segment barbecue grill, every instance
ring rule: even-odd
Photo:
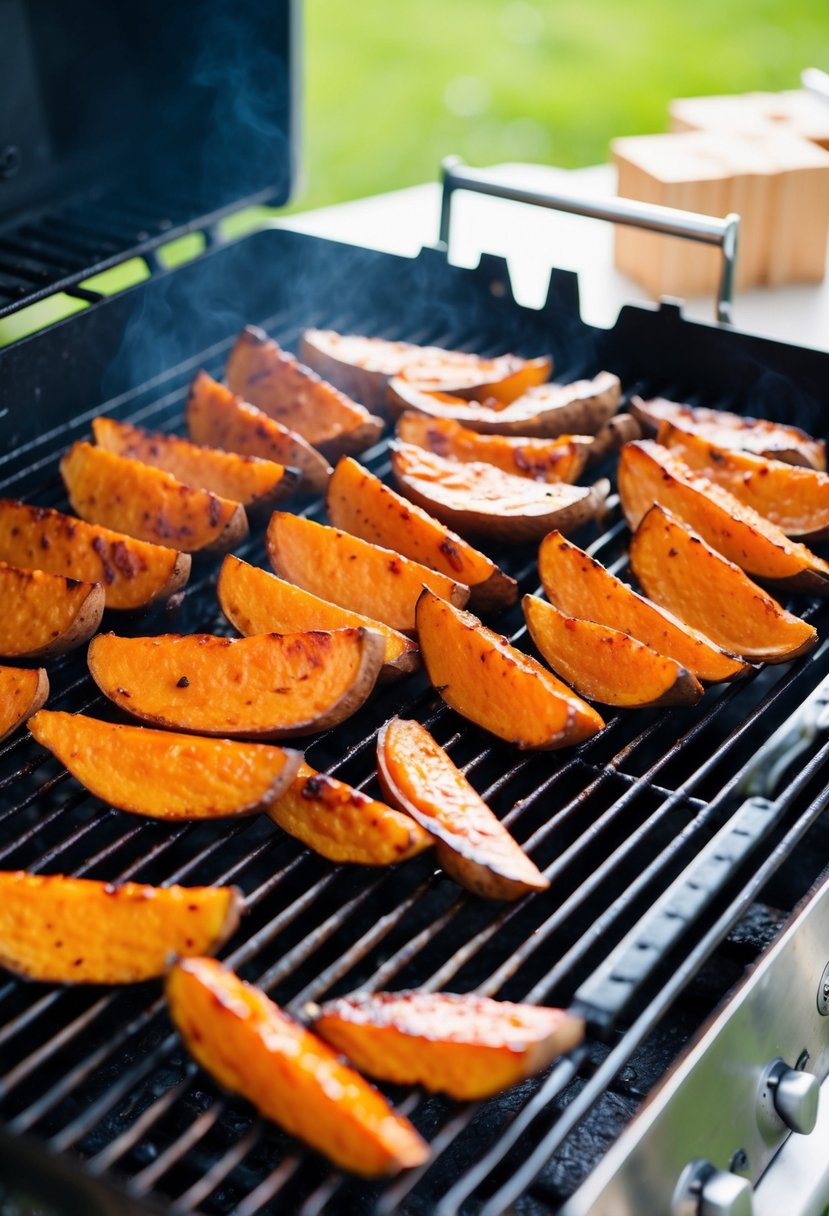
[[[378,690],[356,717],[309,742],[308,762],[376,795],[374,741],[378,728],[395,712],[424,722],[551,880],[550,891],[509,905],[485,902],[457,888],[425,855],[388,871],[334,866],[309,852],[263,817],[222,824],[168,825],[131,818],[88,795],[23,732],[0,748],[0,866],[121,881],[239,884],[249,913],[221,957],[300,1017],[306,1004],[360,988],[444,988],[578,1008],[589,1016],[588,1040],[541,1076],[483,1104],[463,1104],[388,1087],[388,1093],[433,1145],[430,1164],[384,1183],[364,1184],[341,1174],[221,1090],[191,1062],[168,1020],[157,983],[118,989],[56,988],[0,977],[0,1207],[33,1196],[46,1210],[327,1213],[579,1213],[736,1212],[798,1122],[806,1133],[815,1087],[829,1072],[829,880],[829,796],[821,687],[829,675],[829,608],[802,597],[796,604],[823,639],[809,655],[709,691],[695,709],[610,713],[600,735],[563,753],[520,754],[455,716],[420,675]],[[406,259],[276,229],[257,233],[105,300],[81,286],[93,270],[132,251],[148,257],[166,229],[134,228],[138,200],[126,178],[106,188],[107,231],[126,235],[116,250],[104,250],[88,189],[22,223],[28,193],[13,195],[0,237],[9,277],[36,263],[54,277],[3,286],[11,307],[59,284],[89,305],[78,315],[0,351],[0,410],[8,442],[0,460],[3,494],[67,509],[56,462],[99,412],[162,430],[181,430],[186,389],[199,367],[217,375],[241,326],[255,322],[289,349],[308,325],[472,350],[554,355],[557,380],[615,370],[626,390],[792,421],[823,434],[829,403],[829,355],[685,320],[676,304],[625,307],[610,331],[581,321],[576,276],[555,271],[543,310],[516,304],[504,261],[485,255],[474,271],[453,267],[440,247]],[[215,599],[216,562],[202,561],[177,601],[140,618],[109,614],[105,625],[120,632],[227,631]],[[83,653],[50,663],[51,708],[115,715],[88,677]],[[617,510],[576,538],[615,572],[626,573],[626,530]],[[489,549],[527,592],[538,589],[534,550]],[[242,183],[237,200],[285,195],[286,158],[277,184]],[[6,2],[5,12],[53,19],[60,5]],[[385,440],[361,457],[381,477],[390,474]],[[773,758],[796,755],[774,790],[762,783]],[[178,231],[229,203],[180,209]],[[286,11],[269,30],[279,56],[290,43]],[[496,625],[529,648],[517,610]],[[237,552],[265,565],[260,529]],[[81,224],[85,234],[75,270],[62,252],[70,249]],[[305,499],[295,508],[322,519],[322,503]],[[243,24],[259,5],[233,6]],[[283,132],[292,121],[283,81]],[[142,215],[168,218],[172,209],[157,205]],[[182,184],[160,174],[158,189]]]

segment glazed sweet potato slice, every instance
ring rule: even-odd
[[[288,790],[266,808],[269,815],[281,828],[321,855],[334,862],[380,866],[393,864],[410,858],[433,844],[433,838],[410,817],[368,796],[344,782],[315,770],[303,762]]]
[[[658,654],[654,650],[618,629],[565,615],[554,606],[534,596],[524,596],[522,604],[529,631],[537,647],[550,666],[582,696],[614,707],[633,708],[695,704],[701,697],[704,691],[700,682],[672,659]]]
[[[463,606],[469,599],[468,587],[395,552],[372,544],[342,531],[288,513],[274,512],[267,531],[266,546],[270,562],[279,576],[320,597],[324,597],[345,608],[379,620],[397,631],[414,631],[417,599],[424,585],[455,604]]]
[[[749,579],[743,571],[712,548],[701,538],[657,504],[643,517],[632,540],[630,552],[631,566],[639,583],[649,597],[704,633],[720,646],[751,661],[772,663],[789,661],[812,648],[817,643],[817,633],[812,625],[785,610],[770,596]]]
[[[620,630],[648,646],[659,654],[670,658],[698,679],[707,683],[731,680],[745,674],[749,668],[744,661],[724,651],[710,640],[668,612],[644,598],[603,567],[600,563],[554,531],[540,544],[538,560],[539,575],[548,599],[563,613]]]
[[[104,588],[107,609],[135,610],[168,599],[187,583],[191,567],[191,555],[134,538],[47,508],[35,507],[13,500],[0,500],[0,560],[27,569],[36,569],[89,582],[100,582]]]
[[[20,569],[0,561],[0,656],[8,658],[51,658],[83,644],[98,630],[104,610],[105,594],[101,584],[84,582],[35,570]]]
[[[19,872],[0,872],[0,965],[21,976],[41,982],[111,984],[135,983],[163,975],[172,957],[211,953],[220,947],[237,928],[242,904],[241,892],[231,887],[156,887],[130,882],[117,886],[102,882],[57,875],[46,876]]]
[[[211,736],[272,739],[293,737],[328,728],[350,716],[369,696],[383,662],[385,645],[380,635],[364,629],[346,629],[231,639],[205,634],[126,638],[111,633],[99,635],[89,649],[89,670],[102,692],[124,711],[153,725]]]
[[[788,463],[826,471],[826,441],[816,439],[797,427],[788,424],[771,422],[726,411],[692,407],[660,398],[647,400],[635,395],[631,401],[631,411],[655,435],[663,421],[679,426],[720,447],[749,452]]]
[[[377,740],[377,768],[381,787],[386,798],[408,815],[435,839],[437,858],[442,868],[462,886],[485,898],[500,900],[515,900],[533,891],[547,890],[549,882],[525,853],[426,729],[416,721],[393,718],[382,727]]]
[[[49,684],[47,672],[44,668],[22,668],[0,665],[0,742],[6,739],[31,715],[36,713],[45,704],[49,694]]]
[[[315,1018],[314,1030],[350,1059],[355,1066],[371,1076],[399,1084],[424,1086],[429,1091],[446,1093],[455,1099],[473,1101],[488,1097],[546,1069],[559,1056],[575,1047],[584,1039],[585,1021],[562,1009],[507,1002],[468,993],[403,991],[397,992],[358,993],[325,1003]]]
[[[390,680],[410,673],[419,667],[419,657],[416,643],[401,633],[382,623],[324,600],[268,572],[252,566],[231,555],[226,555],[219,574],[217,593],[222,611],[230,623],[244,636],[273,632],[289,633],[313,630],[332,630],[347,627],[364,627],[381,634],[385,642],[385,656],[379,679]]]
[[[370,1178],[424,1163],[429,1148],[406,1119],[396,1114],[383,1096],[356,1072],[341,1062],[332,1048],[288,1016],[260,990],[245,983],[214,960],[190,958],[179,963],[169,972],[166,989],[170,1015],[191,1054],[224,1088],[244,1096],[267,1118],[326,1156],[342,1168]]]
[[[470,590],[470,602],[481,611],[496,611],[517,601],[517,584],[493,562],[425,510],[395,492],[352,458],[344,457],[337,464],[328,485],[326,500],[328,516],[334,526],[353,535],[401,554],[468,586]]]
[[[215,494],[258,510],[270,509],[294,489],[299,479],[299,471],[269,460],[196,444],[180,436],[153,432],[106,416],[93,419],[92,428],[96,444],[107,451],[136,460],[169,473],[184,484],[208,490]]]
[[[248,526],[245,512],[241,504],[220,497],[208,491],[184,485],[170,474],[83,442],[77,442],[61,460],[60,468],[71,506],[87,522],[116,529],[138,539],[190,552],[199,550],[221,552],[233,547],[247,536]]]
[[[263,809],[289,787],[298,770],[302,754],[272,746],[195,736],[110,723],[79,714],[41,710],[27,724],[37,742],[50,750],[79,782],[104,802],[128,812],[168,821],[207,819],[248,814]]]
[[[602,510],[608,486],[581,487],[562,483],[543,483],[513,476],[487,464],[458,462],[395,440],[391,446],[392,469],[398,485],[410,500],[462,534],[481,535],[516,543],[538,540],[553,528],[570,532],[595,516]]]
[[[249,326],[240,335],[229,355],[226,367],[226,380],[232,391],[261,409],[269,416],[300,435],[329,456],[347,452],[361,452],[377,441],[382,430],[382,420],[370,414],[364,406],[354,401],[287,352],[260,330]]]
[[[425,588],[417,604],[417,627],[424,665],[429,679],[446,703],[460,714],[520,749],[551,749],[576,744],[596,734],[605,725],[599,714],[539,663],[510,645],[505,639],[485,628],[474,616],[450,605]]]
[[[628,444],[621,453],[618,470],[618,489],[628,524],[634,531],[648,509],[657,502],[681,519],[713,547],[752,576],[773,584],[784,591],[820,595],[829,595],[829,565],[804,546],[788,538],[780,529],[749,507],[742,504],[730,493],[694,471],[662,445],[648,439]]]
[[[207,444],[227,451],[255,457],[296,469],[300,475],[299,488],[309,493],[321,493],[324,489],[331,469],[327,460],[300,435],[273,419],[256,407],[244,401],[201,370],[193,381],[186,405],[186,424],[190,438],[197,444]]]

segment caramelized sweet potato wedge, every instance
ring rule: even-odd
[[[364,627],[381,634],[385,642],[385,656],[379,679],[384,680],[395,679],[419,668],[419,657],[416,643],[401,633],[384,624],[326,601],[268,572],[252,566],[229,554],[225,557],[220,571],[217,588],[219,603],[226,618],[240,633],[246,636],[271,632],[288,633],[316,630],[332,630],[348,627]]]
[[[20,668],[2,665],[0,669],[0,742],[6,739],[31,715],[36,713],[45,704],[49,694],[49,684],[47,672],[44,668]]]
[[[318,772],[303,762],[287,791],[267,806],[267,813],[281,828],[321,855],[334,862],[380,866],[393,864],[410,858],[433,844],[433,837],[408,815],[394,809],[335,778]]]
[[[618,488],[624,512],[631,530],[635,530],[647,510],[657,502],[681,519],[713,547],[752,576],[773,584],[784,591],[818,595],[829,595],[829,565],[801,544],[791,540],[778,528],[751,508],[742,504],[727,491],[691,469],[664,446],[648,439],[626,445],[620,456],[618,471]]]
[[[196,444],[205,444],[228,451],[259,458],[298,470],[300,474],[299,488],[309,493],[323,492],[331,469],[327,460],[300,435],[270,417],[261,410],[245,401],[201,370],[193,381],[186,405],[186,423],[189,436]]]
[[[445,1093],[456,1099],[471,1101],[483,1099],[544,1070],[559,1056],[577,1046],[585,1036],[584,1020],[560,1009],[508,1002],[468,993],[405,991],[358,993],[325,1003],[315,1017],[314,1030],[352,1061],[355,1066],[371,1076],[399,1084],[424,1086],[428,1091]]]
[[[98,630],[104,610],[105,594],[102,584],[85,582],[36,570],[21,569],[0,561],[0,656],[19,659],[50,658],[84,644]]]
[[[724,651],[710,640],[662,608],[644,598],[603,567],[600,563],[556,532],[552,532],[540,545],[538,560],[539,575],[548,599],[563,613],[620,630],[648,646],[659,654],[673,659],[681,667],[703,682],[709,683],[732,680],[746,673],[748,669],[746,662]]]
[[[443,601],[425,588],[417,604],[417,628],[424,665],[429,679],[446,703],[460,714],[520,749],[551,749],[576,744],[596,734],[605,725],[599,714],[540,664],[510,645],[505,639],[485,628],[475,617]]]
[[[538,540],[554,527],[562,531],[571,531],[597,515],[603,507],[606,493],[601,486],[583,487],[560,483],[544,483],[513,476],[487,464],[457,462],[417,447],[396,441],[391,444],[392,467],[397,483],[410,500],[462,534],[483,535],[504,541],[517,543]]]
[[[187,583],[191,567],[191,555],[131,537],[48,508],[36,507],[12,500],[0,500],[0,560],[20,567],[103,584],[107,609],[135,610],[168,599]]]
[[[171,1018],[195,1060],[225,1088],[246,1097],[261,1113],[344,1169],[370,1178],[424,1163],[429,1148],[406,1119],[394,1113],[384,1097],[356,1072],[341,1062],[332,1048],[288,1016],[259,989],[247,984],[214,960],[190,958],[175,965],[168,975],[166,991]]]
[[[350,716],[369,696],[383,662],[385,647],[383,637],[366,629],[346,629],[231,639],[204,634],[127,638],[110,633],[99,635],[89,647],[89,671],[103,693],[126,712],[152,725],[212,736],[271,739],[295,737],[328,728]]]
[[[630,552],[631,566],[638,581],[648,596],[726,649],[750,661],[772,663],[789,661],[811,649],[817,643],[817,630],[807,622],[783,609],[775,600],[749,579],[740,567],[725,558],[657,503],[643,517],[632,540]]]
[[[462,886],[485,898],[500,900],[516,900],[533,891],[547,890],[549,882],[525,853],[426,729],[417,721],[392,718],[379,732],[377,740],[377,768],[381,787],[386,798],[408,815],[435,839],[437,859],[442,868]]]
[[[170,474],[83,442],[77,442],[61,460],[60,469],[71,505],[81,517],[91,523],[113,528],[136,538],[189,552],[204,551],[222,552],[235,546],[248,534],[247,514],[241,504],[220,497],[208,491],[184,485]]]
[[[240,891],[231,887],[156,887],[130,882],[119,885],[59,875],[0,872],[0,965],[25,978],[47,983],[131,984],[163,975],[173,957],[214,952],[236,929],[243,904]]]
[[[326,498],[328,516],[334,526],[353,535],[401,554],[470,587],[470,602],[481,611],[496,611],[517,601],[517,584],[493,562],[424,509],[398,494],[352,458],[344,457],[337,464],[329,482]]]
[[[301,753],[263,744],[209,738],[110,723],[79,714],[42,710],[29,720],[29,730],[37,741],[52,752],[79,782],[104,802],[125,811],[167,821],[207,819],[248,814],[263,809],[289,787],[299,768]]]
[[[329,456],[363,451],[377,441],[382,430],[382,421],[284,350],[259,329],[248,327],[240,335],[230,353],[226,367],[226,380],[231,390],[264,411],[269,416],[302,436],[311,444]]]
[[[534,596],[528,595],[521,601],[528,629],[537,647],[550,666],[582,696],[614,707],[631,708],[695,704],[704,693],[699,681],[672,659],[662,655],[618,629],[565,615],[554,606]]]
[[[341,531],[298,516],[275,511],[267,529],[266,546],[270,562],[278,575],[312,593],[350,610],[378,619],[395,630],[410,632],[415,629],[415,609],[418,597],[424,584],[456,605],[464,605],[470,596],[468,587],[395,552],[372,544]]]

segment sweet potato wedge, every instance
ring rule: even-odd
[[[737,500],[727,491],[692,470],[662,445],[648,439],[626,445],[620,456],[618,471],[618,488],[624,512],[630,527],[634,530],[653,503],[658,502],[686,523],[713,547],[752,576],[786,591],[817,595],[829,595],[829,565],[804,546],[791,540],[771,522]]]
[[[725,558],[657,503],[643,517],[632,540],[630,551],[631,567],[646,594],[724,648],[750,661],[772,663],[789,661],[811,649],[817,643],[817,631],[809,623],[786,611],[770,596],[749,579],[740,567]]]
[[[735,679],[749,671],[746,662],[724,651],[703,635],[686,625],[672,614],[643,598],[586,553],[554,531],[540,545],[538,560],[539,575],[548,599],[563,613],[620,630],[648,646],[659,654],[670,658],[701,681],[708,683]]]
[[[89,671],[103,693],[126,712],[153,725],[200,734],[238,738],[271,739],[295,737],[328,728],[350,716],[370,695],[383,661],[386,644],[380,635],[360,628],[231,639],[205,634],[126,638],[111,633],[99,635],[89,647]]]
[[[442,389],[463,398],[485,399],[490,397],[504,403],[520,395],[530,387],[548,380],[552,370],[552,360],[548,356],[526,359],[510,354],[487,358],[470,353],[416,345],[411,343],[307,329],[301,339],[300,357],[326,379],[368,406],[381,412],[386,404],[386,388],[390,377],[401,376],[424,388]]]
[[[19,872],[0,872],[0,965],[27,979],[57,983],[127,984],[162,976],[174,956],[213,953],[235,932],[243,903],[240,891],[231,887],[156,887],[130,882],[119,885],[59,875],[39,875]]]
[[[459,463],[414,446],[394,441],[390,446],[393,473],[399,486],[410,500],[462,534],[479,535],[516,543],[538,540],[553,528],[568,532],[595,517],[602,509],[606,495],[600,486],[584,487],[560,483],[544,483],[516,477],[484,463]]]
[[[331,469],[327,460],[300,435],[273,419],[256,407],[244,401],[201,370],[192,383],[186,406],[186,423],[189,436],[196,444],[206,444],[232,452],[260,458],[298,470],[300,477],[299,489],[309,493],[323,492]]]
[[[49,694],[49,684],[47,672],[44,668],[20,668],[9,666],[0,666],[0,742],[6,739],[31,715],[36,713],[45,704]]]
[[[299,479],[299,472],[282,464],[256,457],[196,444],[180,436],[153,432],[109,417],[97,417],[91,422],[95,443],[103,449],[141,462],[169,473],[184,484],[202,488],[256,510],[271,509],[294,489]]]
[[[596,734],[605,725],[599,714],[535,660],[511,646],[506,640],[482,626],[475,617],[443,601],[425,588],[417,604],[417,627],[423,661],[429,679],[446,703],[463,716],[521,749],[551,749],[576,744]]]
[[[383,726],[377,737],[377,765],[379,781],[385,797],[409,816],[434,838],[437,858],[442,868],[462,886],[485,898],[500,900],[516,900],[533,891],[547,890],[549,882],[520,847],[445,752],[419,722],[394,717]]]
[[[409,816],[369,797],[346,783],[315,770],[303,762],[288,790],[266,807],[268,815],[284,830],[321,855],[334,862],[380,866],[398,863],[415,855],[433,844],[433,838]]]
[[[226,618],[240,633],[246,636],[271,632],[288,633],[316,630],[332,630],[348,627],[364,627],[381,634],[385,642],[385,656],[379,679],[390,680],[410,673],[419,667],[419,657],[416,643],[401,633],[382,623],[324,600],[268,572],[252,566],[229,554],[225,557],[220,571],[217,588],[219,603]]]
[[[423,509],[395,492],[352,458],[344,457],[337,464],[329,482],[326,498],[328,516],[334,526],[353,535],[401,554],[468,586],[470,590],[470,602],[481,611],[495,611],[515,603],[517,599],[517,584],[492,561]]]
[[[36,569],[89,582],[100,582],[104,588],[107,609],[135,610],[168,599],[187,583],[191,567],[191,555],[131,537],[48,508],[35,507],[13,500],[0,500],[0,560],[27,569]]]
[[[392,551],[372,544],[336,529],[288,513],[274,512],[267,530],[266,546],[270,562],[278,575],[312,593],[350,610],[372,617],[399,631],[410,632],[415,629],[415,605],[424,584],[461,607],[469,598],[469,588]]]
[[[189,552],[204,551],[223,552],[241,542],[249,531],[245,511],[240,504],[217,496],[208,491],[184,485],[170,474],[131,459],[114,454],[85,442],[77,442],[61,460],[60,468],[71,506],[85,520],[124,532],[139,539]]]
[[[315,1018],[314,1030],[352,1061],[356,1067],[376,1078],[403,1085],[419,1085],[433,1092],[443,1092],[458,1100],[481,1100],[546,1069],[558,1057],[584,1040],[585,1021],[561,1009],[506,1002],[470,993],[403,991],[393,992],[357,993],[325,1003]]]
[[[171,1018],[196,1061],[227,1089],[244,1096],[265,1116],[345,1169],[370,1178],[423,1163],[428,1157],[428,1147],[405,1117],[396,1115],[383,1096],[356,1072],[341,1062],[332,1048],[288,1016],[259,989],[245,983],[219,963],[209,959],[186,959],[172,967],[165,986]]]
[[[627,442],[641,438],[642,430],[640,423],[631,413],[617,413],[606,422],[593,437],[588,452],[588,466],[595,465],[610,455],[619,452]]]
[[[749,452],[788,463],[826,471],[826,441],[815,439],[799,428],[788,424],[771,422],[726,411],[693,407],[659,398],[647,400],[635,395],[631,400],[631,412],[655,435],[663,421],[677,425],[720,447]]]
[[[0,561],[0,656],[8,658],[50,658],[84,644],[98,630],[104,610],[105,594],[101,584],[84,582],[35,570],[21,569]]]
[[[80,783],[107,804],[128,812],[168,821],[206,819],[249,814],[262,809],[289,787],[298,770],[302,754],[269,745],[214,739],[105,722],[80,714],[42,710],[29,720],[29,730],[37,741],[52,752]]]
[[[230,353],[226,367],[226,380],[231,390],[264,411],[269,416],[296,432],[329,457],[343,453],[363,451],[377,441],[382,430],[383,422],[283,349],[258,328],[248,327],[240,335]]]

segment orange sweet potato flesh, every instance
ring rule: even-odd
[[[238,503],[220,497],[208,491],[184,485],[170,474],[82,442],[77,442],[61,460],[60,469],[72,508],[85,520],[124,532],[139,539],[189,552],[201,550],[221,552],[236,545],[247,535],[248,527],[244,508]]]
[[[657,503],[642,519],[631,543],[630,561],[637,579],[648,596],[705,634],[722,647],[751,661],[772,663],[789,661],[811,649],[817,643],[817,632],[812,625],[785,610],[769,595],[749,579],[739,567],[722,556]]]
[[[401,633],[382,623],[319,598],[297,586],[228,554],[223,561],[217,585],[219,603],[226,618],[240,633],[246,636],[271,632],[288,633],[312,630],[332,630],[347,627],[364,627],[381,634],[385,641],[385,653],[380,678],[386,680],[398,678],[419,668],[419,657],[416,643]]]
[[[365,407],[352,400],[270,339],[260,330],[250,327],[242,332],[230,353],[226,367],[226,380],[231,390],[301,436],[328,455],[362,451],[377,441],[382,429],[382,420],[371,415]]]
[[[334,526],[353,535],[401,554],[470,587],[470,602],[481,611],[496,611],[517,601],[517,584],[485,555],[477,550],[428,512],[395,492],[352,458],[343,456],[337,464],[329,482],[326,498],[328,516]]]
[[[166,600],[186,584],[191,570],[191,556],[160,545],[152,544],[52,510],[5,499],[0,501],[0,559],[16,566],[103,584],[107,608],[133,610]]]
[[[529,594],[523,598],[523,608],[529,631],[537,647],[550,666],[582,696],[614,707],[633,708],[694,704],[702,697],[703,688],[699,681],[672,659],[661,655],[618,629],[565,615],[554,606]]]
[[[659,654],[673,659],[696,678],[707,683],[731,680],[745,674],[748,669],[744,661],[724,651],[703,635],[692,629],[672,614],[639,595],[590,556],[554,531],[540,544],[538,561],[539,574],[547,597],[561,612],[620,630],[648,646]]]
[[[461,885],[486,899],[515,900],[533,891],[547,890],[549,882],[525,853],[426,729],[417,721],[392,718],[379,732],[377,742],[378,777],[385,796],[435,838],[437,858],[442,868]]]
[[[618,489],[628,524],[634,531],[648,509],[657,502],[680,518],[713,547],[752,576],[773,584],[785,591],[819,595],[829,594],[829,565],[804,546],[791,540],[771,522],[741,503],[728,492],[692,470],[665,447],[649,439],[625,445],[620,457],[618,471]]]
[[[344,782],[315,770],[303,762],[288,790],[266,808],[268,814],[281,828],[321,855],[334,862],[381,866],[393,864],[410,858],[433,844],[433,838],[408,815],[371,798]]]
[[[270,562],[278,575],[314,594],[328,599],[341,606],[379,620],[397,631],[409,632],[415,630],[415,612],[417,600],[424,584],[455,604],[462,605],[468,601],[469,589],[464,585],[390,550],[374,545],[341,531],[298,516],[275,511],[267,529],[266,546]]]
[[[0,666],[0,742],[7,738],[31,715],[37,712],[45,704],[49,694],[49,684],[47,672],[44,668],[20,668],[9,666]]]
[[[294,489],[299,477],[298,471],[275,462],[193,443],[179,436],[152,432],[112,418],[98,417],[92,423],[93,435],[98,446],[119,455],[135,459],[169,473],[185,484],[209,490],[218,495],[257,509],[270,508]]]
[[[241,981],[236,975],[211,959],[187,959],[172,967],[165,986],[170,1015],[192,1056],[224,1087],[247,1098],[261,1114],[347,1170],[368,1177],[377,1177],[423,1163],[428,1158],[429,1148],[406,1119],[396,1114],[381,1094],[352,1069],[340,1061],[336,1052],[310,1031],[295,1022],[258,989]]]
[[[89,670],[102,692],[126,712],[153,725],[211,736],[272,739],[293,737],[324,729],[349,717],[366,699],[372,690],[383,661],[385,646],[381,636],[360,628],[231,639],[205,634],[126,638],[111,633],[99,635],[89,647]]]
[[[481,1100],[547,1068],[555,1058],[577,1046],[584,1039],[585,1021],[561,1009],[500,1001],[470,993],[403,991],[353,994],[324,1004],[314,1022],[314,1030],[350,1059],[354,1065],[371,1076],[398,1084],[419,1085],[433,1092],[443,1092],[458,1100]]]
[[[109,723],[80,714],[42,710],[29,720],[29,730],[37,741],[52,752],[78,781],[103,801],[124,811],[167,821],[216,818],[249,814],[262,809],[287,789],[298,771],[302,754],[272,746],[196,736]]]
[[[11,658],[50,658],[79,646],[88,641],[98,628],[104,611],[105,593],[100,583],[82,582],[37,570],[24,570],[0,561],[0,656]]]
[[[249,404],[201,370],[193,381],[186,405],[186,424],[190,438],[195,442],[281,464],[300,471],[300,489],[311,493],[321,493],[324,489],[331,469],[327,460],[300,435],[270,417],[255,406]]]
[[[101,882],[57,875],[42,876],[20,872],[1,872],[0,877],[0,965],[28,979],[56,983],[122,984],[139,982],[163,975],[172,957],[214,952],[236,931],[243,900],[238,889],[229,887],[156,887],[130,882],[117,886]]]
[[[512,647],[506,640],[482,626],[474,616],[450,605],[425,588],[417,604],[417,627],[424,666],[431,683],[451,708],[490,732],[522,749],[551,749],[576,744],[596,734],[605,724],[597,712],[532,658]]]

